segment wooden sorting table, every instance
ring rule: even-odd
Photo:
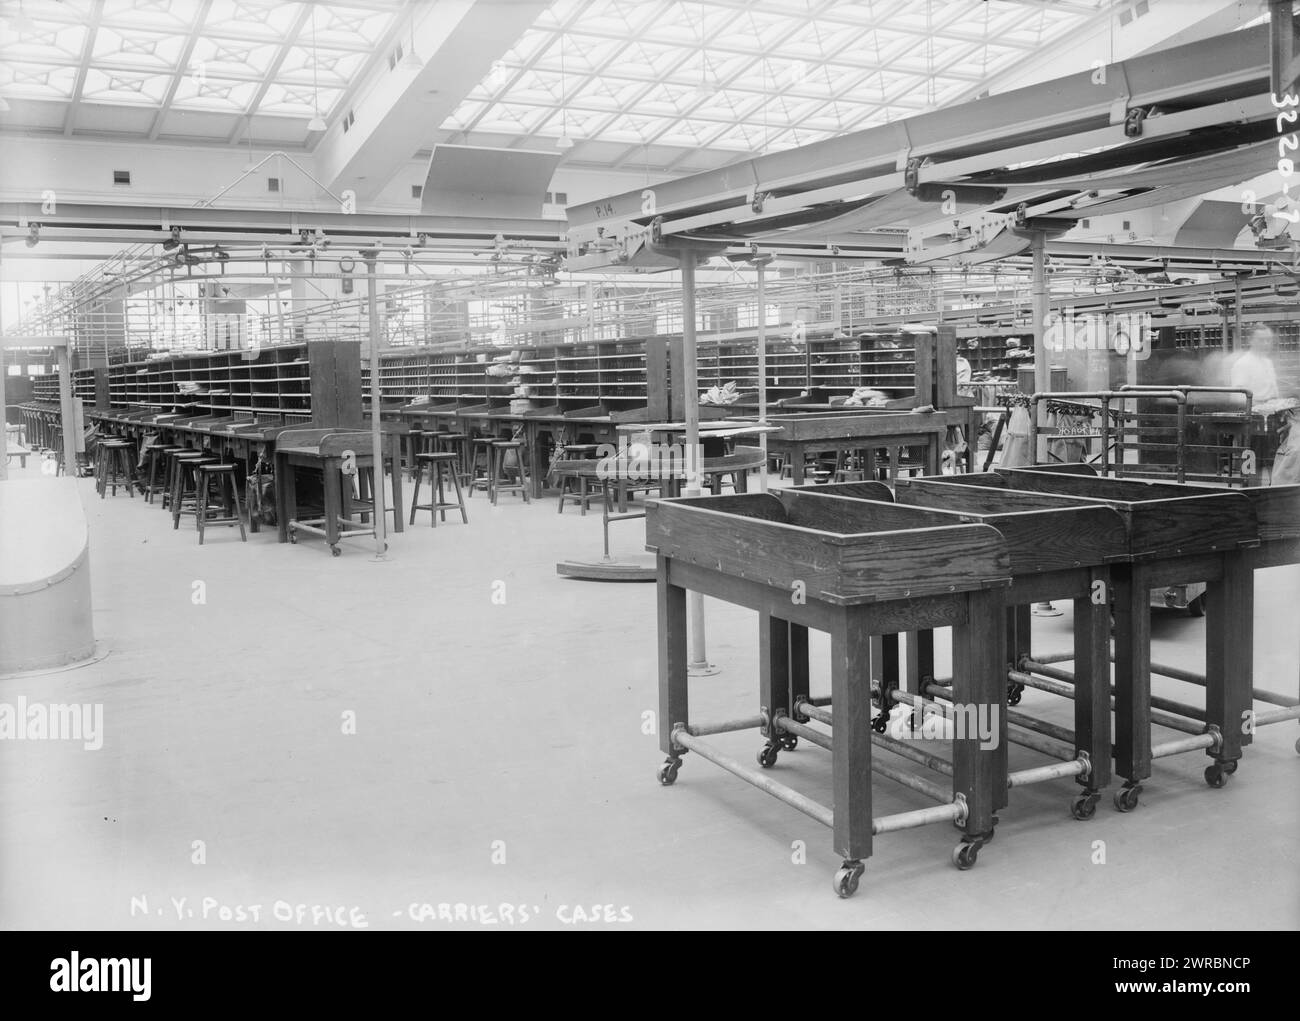
[[[766,445],[769,453],[788,457],[792,470],[793,485],[800,486],[804,481],[804,466],[807,454],[825,451],[845,452],[862,449],[871,457],[874,449],[889,448],[891,477],[897,468],[896,452],[901,448],[924,447],[927,474],[938,474],[947,431],[950,426],[966,426],[969,418],[966,410],[956,414],[943,411],[923,412],[897,412],[854,409],[853,413],[838,411],[821,414],[776,414],[767,416],[767,424],[780,427],[780,431],[770,434]]]
[[[1127,779],[1115,802],[1123,812],[1136,807],[1142,781],[1150,777],[1153,759],[1201,749],[1213,759],[1204,776],[1211,786],[1223,787],[1258,725],[1298,718],[1297,700],[1253,687],[1253,570],[1300,560],[1300,486],[1230,491],[1208,486],[1107,479],[1096,476],[1088,466],[1072,465],[1068,470],[1042,467],[910,482],[899,489],[954,487],[962,492],[947,498],[949,506],[977,506],[988,497],[970,491],[989,487],[1019,503],[1043,506],[1094,505],[1115,508],[1125,521],[1129,547],[1125,556],[1112,564],[1115,668],[1114,753],[1116,771]],[[1193,582],[1207,583],[1206,668],[1204,676],[1151,664],[1149,590]],[[1021,682],[1065,695],[1075,677],[1031,653],[1027,627],[1017,629],[1013,661]],[[1152,672],[1200,683],[1205,689],[1204,708],[1151,696]],[[1152,723],[1190,735],[1152,748]],[[1252,702],[1261,695],[1281,708],[1256,714]]]
[[[351,489],[341,481],[344,458],[349,455],[358,470],[374,466],[371,432],[365,431],[313,428],[285,430],[277,436],[275,454],[277,518],[280,542],[296,542],[297,532],[323,535],[334,557],[340,555],[338,544],[342,538],[374,534],[374,527],[361,529],[352,521]],[[297,520],[296,484],[295,475],[299,467],[322,472],[324,484],[324,515],[322,519]],[[384,456],[391,466],[393,479],[394,531],[403,532],[400,434],[390,432],[387,437],[388,448]],[[374,486],[383,485],[383,471],[375,470]]]
[[[691,750],[831,828],[835,850],[845,859],[833,882],[840,896],[855,891],[876,834],[943,821],[956,822],[964,835],[953,854],[959,867],[969,867],[993,832],[995,808],[1004,802],[1005,749],[983,747],[976,733],[954,740],[949,789],[873,758],[872,745],[884,739],[871,728],[870,644],[872,636],[949,625],[954,631],[954,698],[988,715],[1006,698],[1001,589],[1011,582],[1005,538],[988,524],[934,523],[934,515],[890,505],[840,500],[789,492],[654,501],[647,506],[647,547],[656,553],[661,747],[668,757],[658,772],[661,784],[675,782],[684,753]],[[711,723],[694,722],[689,711],[687,663],[687,589],[756,610],[760,618],[760,712],[754,717]],[[773,766],[778,748],[790,748],[800,736],[830,750],[833,758],[833,799],[828,807],[730,758],[702,738],[711,734],[757,728],[767,739],[759,763]],[[828,632],[831,643],[831,716],[810,698],[807,657],[790,653],[797,636],[791,625]],[[872,815],[871,768],[940,802],[933,807],[881,817]],[[1082,763],[1047,766],[1059,776],[1077,772]],[[834,726],[834,738],[807,725],[810,720]]]
[[[897,480],[895,492],[876,482],[804,486],[798,491],[840,506],[849,501],[869,501],[897,506],[911,516],[921,511],[932,524],[977,523],[993,527],[1002,535],[1009,558],[1011,584],[1002,595],[1007,614],[1006,649],[1015,649],[1017,610],[1048,599],[1072,598],[1075,613],[1074,654],[1078,687],[1073,731],[1039,722],[1007,706],[1019,701],[1005,683],[999,718],[1006,721],[1008,739],[1065,762],[1083,758],[1090,768],[1075,778],[1083,790],[1071,803],[1072,814],[1081,819],[1092,817],[1100,792],[1109,784],[1111,759],[1110,715],[1109,610],[1104,597],[1111,584],[1110,565],[1128,552],[1128,534],[1120,513],[1107,506],[1041,506],[992,489],[939,484],[925,480]],[[897,635],[885,636],[879,650],[884,662],[876,727],[880,732],[895,702],[916,706],[919,700],[954,698],[951,690],[934,680],[933,634],[929,631],[908,632],[906,670],[901,670]],[[1005,741],[1002,763],[1005,772]]]

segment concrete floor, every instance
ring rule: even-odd
[[[824,828],[692,755],[671,789],[656,784],[657,737],[642,732],[643,713],[657,707],[654,586],[579,582],[556,577],[558,559],[600,555],[600,518],[509,499],[493,509],[481,495],[470,502],[470,525],[420,526],[392,538],[389,561],[374,563],[367,540],[351,540],[334,560],[318,540],[279,546],[272,530],[241,544],[234,529],[215,529],[201,549],[190,526],[175,533],[163,511],[122,495],[100,501],[88,479],[79,483],[90,524],[96,631],[109,656],[82,669],[0,680],[0,701],[102,702],[107,736],[98,752],[61,742],[0,741],[0,928],[158,928],[311,927],[434,928],[524,925],[529,928],[1036,928],[1111,929],[1296,928],[1300,922],[1300,763],[1293,723],[1262,729],[1226,789],[1206,787],[1201,754],[1160,761],[1135,813],[1119,815],[1105,798],[1091,822],[1068,817],[1069,780],[1016,791],[976,869],[959,873],[947,861],[957,835],[947,824],[880,837],[857,896],[840,901],[830,887],[838,861]],[[756,710],[756,615],[709,600],[709,654],[723,672],[693,682],[693,711],[704,717]],[[1256,683],[1295,693],[1300,567],[1257,576]],[[1154,658],[1198,669],[1204,624],[1179,613],[1155,613]],[[807,745],[781,758],[772,775],[824,801],[829,800],[829,756]],[[874,786],[879,813],[925,807],[927,800],[881,777]],[[1037,651],[1067,648],[1070,615],[1035,621]],[[1067,723],[1067,703],[1030,691],[1021,705]],[[752,761],[759,738],[748,733],[715,739],[743,761]],[[614,524],[617,548],[640,550],[641,523]],[[1157,680],[1156,691],[1194,702],[1194,688]],[[824,678],[825,644],[814,635],[814,676]],[[1013,767],[1044,760],[1014,747]]]

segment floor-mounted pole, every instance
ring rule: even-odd
[[[695,283],[696,254],[687,246],[680,251],[682,282],[683,333],[683,393],[686,440],[686,478],[682,496],[701,496],[702,452],[699,435],[699,391],[697,377],[697,353]],[[687,670],[694,675],[707,675],[719,671],[707,661],[703,599],[701,592],[688,591],[691,655]]]
[[[1046,233],[1041,230],[1034,230],[1031,240],[1032,266],[1031,288],[1034,348],[1034,389],[1038,394],[1051,391],[1049,354],[1046,344],[1047,318],[1050,312],[1046,268]],[[1047,422],[1046,402],[1040,401],[1037,405],[1037,431],[1036,448],[1032,453],[1033,463],[1045,463],[1047,440],[1043,430]]]
[[[386,560],[386,502],[382,432],[381,371],[380,347],[382,343],[378,302],[377,252],[370,250],[363,254],[367,271],[370,345],[371,417],[371,429],[373,468],[372,496],[374,504],[375,560]],[[401,463],[393,463],[393,473],[401,472]]]
[[[767,404],[766,385],[767,377],[765,273],[767,263],[771,261],[771,255],[757,256],[754,261],[757,269],[757,302],[758,308],[757,327],[758,417],[760,426],[767,426]],[[759,476],[760,491],[766,493],[768,489],[768,441],[766,432],[762,432],[758,438],[762,454]]]

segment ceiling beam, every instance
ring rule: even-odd
[[[147,136],[148,141],[156,140],[169,113],[177,92],[182,81],[189,73],[188,69],[190,60],[201,35],[204,23],[211,8],[212,0],[202,0],[165,95],[155,116]]]
[[[85,83],[102,13],[102,4],[94,4],[79,63],[70,103],[66,112],[62,132],[65,137],[72,136],[80,106]]]
[[[242,133],[246,127],[251,131],[251,119],[256,113],[293,47],[297,42],[303,27],[310,17],[310,7],[304,3],[281,43],[275,57],[263,76],[255,93],[245,108],[243,116],[228,137],[227,142],[234,147],[242,141]]]

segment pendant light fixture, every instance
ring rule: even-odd
[[[317,64],[317,44],[315,14],[315,6],[313,5],[311,11],[312,43],[313,97],[314,115],[308,123],[307,128],[308,132],[324,132],[327,128],[327,124],[320,114],[319,105],[318,71]]]
[[[423,69],[423,63],[418,56],[415,49],[415,39],[414,35],[415,19],[417,9],[413,1],[410,28],[410,46],[400,62],[400,66],[409,70],[419,70]]]
[[[560,48],[561,76],[561,116],[562,120],[561,133],[555,144],[557,149],[565,151],[573,148],[574,142],[567,134],[567,82],[565,68],[563,28],[559,38]]]

